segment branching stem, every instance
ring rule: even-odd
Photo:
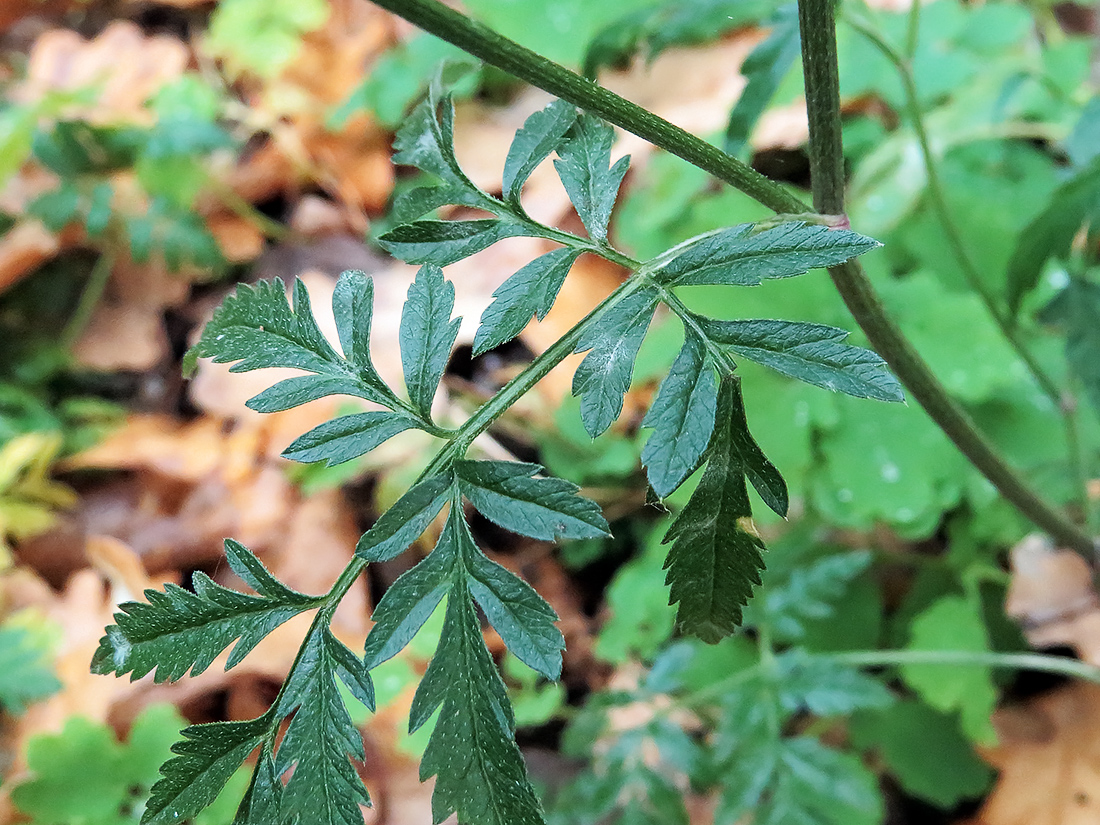
[[[494,66],[601,117],[714,175],[776,212],[794,214],[808,212],[808,206],[781,187],[728,154],[587,79],[523,47],[434,0],[375,0],[376,4]],[[1072,548],[1093,563],[1097,548],[1092,538],[1029,487],[975,427],[967,414],[957,405],[888,315],[860,264],[852,262],[829,270],[834,283],[863,332],[909,391],[959,449],[1016,508],[1063,545]],[[835,28],[831,0],[810,0],[806,11],[811,37],[803,33],[804,51],[808,45],[811,62],[805,71],[810,122],[819,139],[811,142],[811,156],[830,157],[834,169],[843,169],[839,143],[839,93],[836,87]],[[816,179],[820,212],[838,214],[843,210],[827,208],[831,202],[842,206],[843,177],[838,173]],[[831,144],[821,144],[822,130],[833,136]],[[832,86],[833,91],[819,94],[819,88]]]

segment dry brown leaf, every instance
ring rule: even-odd
[[[1100,601],[1093,585],[1090,567],[1079,555],[1068,550],[1054,550],[1043,537],[1031,536],[1019,543],[1011,553],[1012,576],[1006,599],[1006,614],[1020,622],[1028,642],[1036,648],[1068,646],[1074,649],[1082,660],[1100,666]]]
[[[983,752],[983,757],[1001,772],[996,785],[974,820],[974,825],[1093,825],[1100,820],[1100,686],[1084,682],[1076,682],[1021,706],[1000,709],[993,718],[1000,744]]]
[[[61,249],[59,238],[48,230],[37,220],[25,220],[19,222],[0,237],[0,294],[4,291],[54,257]]]
[[[222,211],[208,215],[206,219],[207,228],[213,236],[224,258],[231,263],[240,263],[254,260],[263,251],[265,240],[263,232],[251,221],[232,213]]]
[[[150,122],[152,114],[145,106],[146,100],[164,85],[182,75],[190,59],[188,48],[179,39],[165,35],[145,35],[137,25],[129,21],[114,20],[94,39],[86,40],[74,31],[66,29],[49,30],[37,39],[28,56],[26,79],[13,90],[12,98],[21,102],[37,101],[51,92],[73,92],[86,89],[96,89],[95,101],[87,104],[72,104],[66,108],[65,116],[99,124]]]

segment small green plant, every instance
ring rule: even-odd
[[[476,188],[454,158],[452,101],[436,83],[397,134],[395,160],[435,178],[398,196],[382,246],[420,268],[403,309],[400,333],[405,392],[385,384],[370,361],[372,282],[364,273],[345,272],[332,298],[340,348],[323,338],[300,282],[289,300],[281,282],[242,286],[220,306],[190,355],[233,364],[233,371],[285,366],[303,371],[248,400],[252,410],[275,413],[327,395],[352,395],[377,407],[332,419],[295,440],[283,455],[297,461],[336,464],[358,458],[400,432],[419,429],[439,441],[421,476],[359,541],[354,560],[325,595],[301,595],[280,584],[244,546],[227,539],[228,563],[256,595],[229,590],[198,574],[190,591],[174,586],[123,606],[92,661],[95,672],[170,680],[205,670],[231,645],[227,667],[237,665],[272,628],[300,612],[317,611],[297,659],[270,710],[258,719],[188,727],[154,788],[143,822],[173,822],[196,815],[252,753],[260,753],[236,822],[360,823],[368,798],[351,762],[365,756],[345,695],[374,708],[373,672],[393,661],[437,610],[443,612],[437,646],[412,703],[410,731],[429,731],[420,776],[436,778],[432,814],[466,823],[685,822],[684,789],[719,789],[719,821],[875,823],[884,815],[873,777],[855,753],[828,747],[821,737],[833,717],[850,715],[853,750],[875,750],[910,792],[945,806],[981,791],[989,777],[963,739],[988,740],[994,667],[1031,667],[1095,678],[1082,664],[1006,652],[990,638],[982,586],[1001,572],[972,552],[980,528],[962,527],[951,557],[917,583],[891,628],[863,577],[872,557],[867,552],[777,553],[766,572],[749,490],[781,518],[789,509],[788,485],[749,431],[756,397],[741,379],[765,371],[862,399],[902,401],[901,387],[877,354],[845,343],[846,331],[825,323],[712,317],[691,307],[755,302],[733,287],[773,284],[824,266],[861,326],[941,429],[1016,507],[1066,544],[1089,554],[1093,539],[1036,495],[994,451],[888,318],[856,258],[879,244],[849,229],[843,199],[832,3],[806,0],[799,10],[810,118],[815,210],[729,156],[429,0],[380,1],[436,35],[563,98],[527,119],[506,156],[500,198]],[[596,654],[616,662],[638,653],[655,664],[636,691],[597,695],[571,725],[565,747],[590,761],[588,770],[543,813],[515,740],[517,715],[482,637],[482,615],[531,675],[511,678],[530,722],[554,712],[555,695],[537,696],[537,679],[559,677],[563,641],[552,610],[531,587],[480,552],[467,514],[473,510],[503,528],[538,539],[598,542],[609,533],[603,515],[574,485],[534,464],[485,460],[476,439],[568,354],[584,353],[573,382],[580,428],[594,439],[619,418],[643,342],[659,310],[681,334],[644,421],[640,460],[656,499],[675,498],[679,509],[613,583],[609,602],[668,589],[680,633],[697,637],[661,650],[674,628],[670,612],[653,610],[632,627],[625,612],[605,625]],[[441,268],[515,235],[537,237],[558,245],[514,274],[496,291],[474,338],[475,355],[504,344],[549,311],[568,272],[581,254],[600,255],[631,272],[624,284],[461,424],[451,429],[433,418],[433,401],[456,339],[455,290]],[[603,115],[754,196],[779,217],[705,232],[636,260],[611,243],[608,225],[629,160],[611,161],[612,130]],[[864,460],[861,428],[890,417],[862,401],[840,400],[844,420],[819,445],[829,470],[806,482],[813,505],[842,523],[873,524],[879,512],[842,484]],[[369,563],[391,560],[441,520],[441,533],[433,551],[386,590],[361,657],[333,638],[327,626],[340,599]],[[780,8],[750,67],[757,89],[731,116],[727,148],[738,152],[764,102],[781,91],[796,37],[793,11]],[[919,43],[920,5],[915,3],[905,33],[909,60],[857,14],[849,24],[901,72],[900,105],[911,106],[910,143],[923,151],[933,220],[950,227],[922,117],[911,64]],[[534,168],[556,154],[554,165],[586,231],[584,238],[535,222],[523,208],[523,186]],[[893,522],[920,536],[961,496],[966,477],[935,468],[918,512],[909,511],[909,486],[891,500]],[[1006,313],[959,254],[960,272],[976,293],[976,318],[986,312],[1045,392],[1050,382]],[[623,43],[607,33],[589,60],[615,60],[640,46],[664,47],[657,30],[671,6],[638,17]],[[897,750],[895,736],[918,728],[947,742],[953,781],[938,781],[935,766]],[[1070,361],[1082,371],[1093,343],[1068,297],[1051,304],[1047,317],[1070,325]],[[969,400],[988,401],[1000,378],[992,372],[956,393]],[[906,247],[901,220],[917,201],[912,192],[882,226]],[[868,619],[844,642],[834,615],[840,605]],[[423,218],[445,204],[480,211],[483,216],[450,221]],[[920,698],[900,700],[863,667],[877,667]],[[984,50],[996,30],[955,28],[951,36]],[[925,273],[887,289],[903,298],[931,286]],[[647,705],[642,724],[622,725],[616,706]],[[886,460],[862,475],[878,486],[899,468]],[[1066,252],[1065,240],[1033,255],[1036,267]],[[1019,278],[1011,313],[1036,283],[1032,272]],[[1057,220],[1075,227],[1088,219],[1090,201]],[[819,549],[818,539],[795,533],[793,541]],[[944,680],[944,664],[966,665]],[[699,36],[685,25],[678,42]]]
[[[718,321],[686,310],[675,290],[690,285],[748,286],[840,262],[874,248],[877,243],[849,230],[790,219],[765,228],[742,225],[696,238],[646,262],[632,261],[609,245],[607,227],[627,161],[610,164],[612,128],[560,101],[533,115],[517,134],[505,162],[503,198],[475,188],[455,161],[452,145],[452,103],[435,85],[398,134],[396,160],[438,177],[440,184],[408,191],[394,208],[407,221],[448,202],[479,208],[494,217],[462,221],[415,220],[395,227],[381,241],[397,257],[421,265],[402,314],[400,342],[407,398],[385,384],[370,362],[372,281],[360,273],[344,273],[333,297],[340,353],[320,334],[302,284],[295,285],[291,304],[277,282],[240,287],[214,315],[191,355],[232,363],[235,371],[281,366],[305,370],[250,399],[248,406],[263,413],[285,409],[328,394],[353,395],[385,408],[338,417],[299,437],[283,453],[294,460],[339,463],[360,456],[401,431],[416,428],[439,437],[441,446],[418,481],[360,540],[353,563],[326,596],[309,597],[286,589],[242,546],[227,540],[229,564],[259,595],[238,594],[197,575],[192,592],[176,588],[149,593],[149,604],[125,604],[94,658],[95,671],[170,680],[203,670],[236,639],[228,664],[236,665],[267,632],[300,611],[319,610],[300,655],[271,711],[257,720],[191,727],[152,794],[145,821],[166,822],[194,815],[253,750],[261,748],[260,761],[241,814],[242,821],[268,821],[272,810],[325,822],[357,823],[367,798],[349,759],[364,756],[335,681],[340,680],[369,708],[374,700],[369,671],[398,653],[444,598],[447,606],[439,645],[413,702],[409,728],[416,731],[439,712],[422,764],[422,776],[437,776],[433,807],[439,820],[454,812],[468,822],[541,822],[542,815],[513,738],[514,721],[503,683],[482,641],[478,606],[518,659],[549,680],[560,674],[562,638],[552,610],[530,587],[481,553],[467,524],[466,503],[504,528],[542,540],[596,538],[609,529],[598,508],[567,481],[541,476],[537,465],[477,459],[475,439],[568,353],[587,352],[573,379],[583,425],[594,438],[619,416],[639,348],[658,305],[664,304],[684,325],[684,343],[644,422],[652,431],[641,454],[653,490],[666,497],[705,464],[689,503],[668,531],[668,578],[681,629],[713,642],[734,631],[763,565],[747,492],[750,482],[780,516],[787,511],[786,485],[749,434],[734,358],[748,358],[810,383],[862,397],[899,402],[902,392],[878,355],[844,343],[846,332],[821,325],[769,320]],[[496,293],[475,338],[476,353],[513,339],[532,318],[545,316],[574,260],[586,251],[630,267],[634,276],[457,429],[447,430],[432,420],[431,405],[455,340],[454,289],[440,269],[507,236],[540,236],[561,245],[516,272]],[[367,564],[392,558],[405,550],[446,507],[448,511],[436,549],[390,588],[377,608],[363,659],[335,640],[326,627],[338,600]],[[533,169],[556,151],[555,166],[589,235],[585,239],[539,224],[527,215],[521,201],[522,186]],[[276,748],[276,732],[292,716],[285,739]]]

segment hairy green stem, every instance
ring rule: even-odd
[[[1095,564],[1099,547],[1093,539],[1057,509],[1046,502],[1017,474],[979,430],[962,407],[955,402],[886,311],[861,266],[854,261],[829,269],[833,282],[859,326],[912,395],[971,463],[1021,512],[1060,543],[1082,554],[1091,564]],[[837,83],[835,25],[832,0],[799,0],[804,55],[810,54],[804,65],[809,124],[811,168],[842,167],[843,159],[839,126],[839,88]],[[843,213],[843,180],[833,173],[812,180],[815,207],[822,212]]]
[[[784,189],[730,155],[619,96],[505,38],[434,0],[374,0],[376,4],[485,61],[573,104],[583,108],[685,160],[732,185],[775,212],[796,214],[809,211],[807,205]],[[829,270],[834,283],[861,328],[904,385],[969,460],[1021,512],[1061,543],[1093,559],[1096,549],[1091,538],[1029,488],[979,432],[964,411],[953,401],[887,313],[861,267],[854,262]],[[838,92],[815,101],[810,120],[823,119],[817,108],[838,99]],[[827,6],[832,0],[813,0],[814,8]],[[826,45],[821,37],[812,37],[813,48]],[[824,60],[824,76],[837,77]],[[839,117],[835,106],[826,116]],[[829,129],[839,139],[839,129]],[[828,200],[843,202],[833,194]],[[836,38],[830,25],[828,36]]]
[[[1053,673],[1100,683],[1100,668],[1074,659],[1037,653],[1010,653],[991,651],[887,650],[872,650],[827,654],[823,657],[839,663],[863,667],[881,667],[911,665],[970,665],[996,668]]]

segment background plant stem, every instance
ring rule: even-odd
[[[803,201],[730,155],[585,78],[525,48],[434,0],[373,0],[378,5],[496,67],[613,123],[723,180],[779,214],[809,212]],[[1057,509],[1042,500],[1011,468],[954,401],[888,315],[858,262],[830,269],[830,276],[860,328],[913,396],[967,458],[1017,509],[1061,544],[1083,554],[1092,564],[1097,549],[1092,539]],[[811,62],[805,71],[811,132],[819,139],[811,141],[811,158],[820,151],[819,167],[835,170],[815,179],[815,201],[827,213],[829,204],[843,204],[843,184],[832,0],[810,0],[806,11],[809,33],[803,31],[804,55],[808,42]]]

